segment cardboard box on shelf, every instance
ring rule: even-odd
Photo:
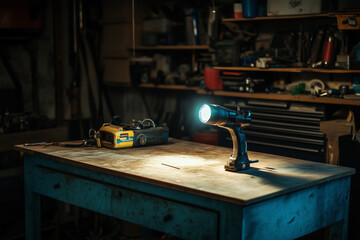
[[[294,15],[311,14],[320,13],[321,11],[321,0],[299,0],[295,1],[291,0],[268,0],[267,3],[267,15],[269,16],[286,15]]]

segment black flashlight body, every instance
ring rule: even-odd
[[[248,111],[246,115],[241,115],[236,111],[229,109],[219,105],[213,104],[209,104],[209,106],[211,110],[211,116],[209,120],[205,123],[207,124],[219,126],[228,125],[226,124],[235,125],[251,124],[251,120],[250,116],[252,114]]]
[[[200,119],[203,123],[217,126],[223,128],[227,129],[230,133],[232,139],[233,145],[233,152],[231,156],[225,166],[225,170],[234,172],[249,169],[250,167],[250,163],[258,162],[258,160],[254,160],[250,161],[247,154],[247,142],[244,134],[241,128],[248,126],[251,122],[251,112],[249,111],[241,113],[239,106],[236,111],[214,104],[205,104],[200,110],[199,117],[206,111],[206,117],[200,117]]]

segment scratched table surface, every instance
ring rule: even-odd
[[[248,151],[249,160],[259,160],[259,162],[251,164],[251,169],[240,172],[230,172],[224,170],[224,166],[232,152],[232,148],[227,148],[169,138],[169,143],[162,145],[122,149],[113,149],[90,147],[84,147],[76,148],[56,146],[30,146],[16,145],[15,149],[26,153],[40,156],[61,162],[130,179],[190,193],[206,197],[218,199],[242,205],[251,204],[288,193],[354,174],[355,169],[308,161],[301,160],[275,155]]]

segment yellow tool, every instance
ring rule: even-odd
[[[145,119],[141,121],[137,121],[133,120],[131,123],[127,124],[120,123],[113,120],[112,123],[104,123],[98,132],[100,132],[100,141],[102,146],[110,148],[123,148],[136,147],[148,145],[163,144],[167,142],[169,133],[166,124],[160,127],[156,127],[154,122],[150,119]]]

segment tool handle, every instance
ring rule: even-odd
[[[46,142],[36,142],[34,143],[24,143],[24,146],[33,146],[46,145],[50,145],[54,143]]]

